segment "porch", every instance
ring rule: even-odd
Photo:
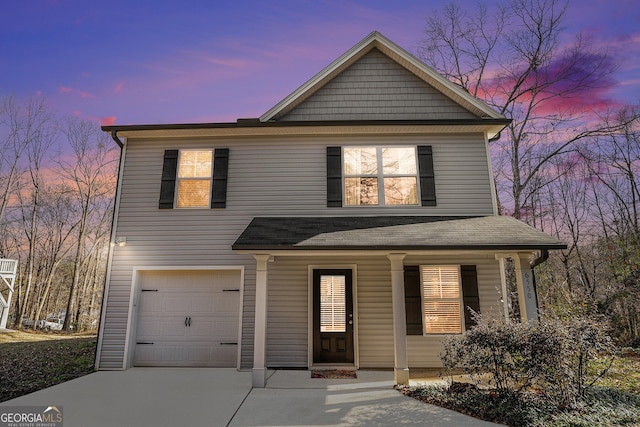
[[[476,284],[476,295],[482,312],[502,316],[506,315],[506,281],[504,273],[504,259],[511,258],[515,261],[522,320],[537,319],[537,302],[530,260],[535,251],[565,247],[562,243],[512,218],[491,216],[474,218],[413,217],[305,218],[255,218],[233,245],[235,252],[252,254],[256,261],[256,289],[254,345],[252,382],[254,387],[266,387],[268,367],[278,366],[289,367],[309,367],[317,365],[317,343],[322,341],[315,317],[318,296],[314,287],[315,271],[350,271],[353,278],[353,307],[345,309],[345,324],[353,323],[353,361],[346,360],[355,368],[393,367],[395,384],[408,384],[410,366],[433,366],[436,361],[441,335],[408,336],[405,285],[405,266],[440,265],[480,264],[487,278]],[[278,340],[278,323],[284,324],[287,332],[297,329],[298,337],[295,352],[267,341]],[[270,310],[269,304],[280,303],[274,295],[286,291],[299,293],[297,302],[288,297],[279,310]],[[278,314],[290,309],[298,310],[298,317]],[[285,357],[279,361],[274,355],[279,348]],[[416,360],[417,353],[424,353],[428,359]],[[296,276],[288,282],[278,275]]]

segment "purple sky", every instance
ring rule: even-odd
[[[267,1],[155,0],[112,0],[105,2],[82,0],[3,0],[0,15],[0,96],[13,95],[20,99],[42,93],[57,112],[111,124],[176,123],[234,121],[238,118],[259,116],[371,32],[377,30],[410,52],[415,52],[424,28],[425,17],[444,3],[424,0],[368,0],[350,1],[328,0]],[[573,0],[568,12],[566,39],[581,31],[598,47],[605,47],[620,65],[615,76],[615,84],[605,96],[615,102],[637,104],[640,100],[640,0]],[[475,5],[476,1],[465,0],[458,3]]]

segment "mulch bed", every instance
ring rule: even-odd
[[[315,369],[317,370],[312,370],[311,374],[311,378],[330,379],[356,379],[357,375],[355,370],[319,370]]]

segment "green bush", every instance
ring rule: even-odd
[[[544,319],[537,322],[519,323],[508,322],[501,319],[487,319],[477,314],[475,327],[460,336],[453,336],[446,340],[441,357],[445,368],[461,369],[478,384],[505,396],[533,390],[563,406],[575,405],[577,398],[605,372],[611,363],[596,363],[599,356],[612,356],[614,349],[611,340],[595,320],[577,318],[565,320],[555,319]]]

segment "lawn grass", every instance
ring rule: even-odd
[[[14,331],[0,333],[0,379],[0,402],[8,400],[88,374],[94,371],[94,359],[96,344],[96,337],[92,335],[47,334],[30,332]]]
[[[633,393],[640,394],[640,350],[626,349],[622,353],[622,357],[615,359],[606,376],[599,380],[596,384],[605,387],[613,388]]]

